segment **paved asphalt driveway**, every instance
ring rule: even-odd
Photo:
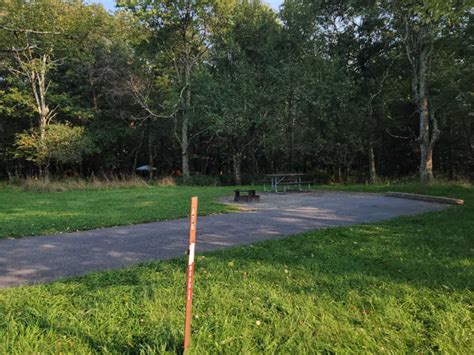
[[[145,261],[171,258],[183,255],[187,249],[188,229],[188,219],[180,219],[171,221],[142,224],[130,226],[107,228],[49,236],[31,237],[13,240],[0,240],[0,287],[4,287],[45,282],[68,276],[79,275],[92,271],[123,267]],[[387,197],[382,195],[334,192],[287,194],[281,195],[263,194],[261,203],[249,205],[254,209],[245,212],[199,217],[197,227],[198,233],[196,249],[198,253],[269,239],[274,239],[293,234],[316,229],[384,220],[403,215],[410,215],[443,209],[445,205]]]

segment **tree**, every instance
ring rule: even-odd
[[[60,105],[51,105],[50,89],[54,84],[51,79],[52,74],[65,59],[61,54],[66,53],[65,48],[74,47],[73,42],[91,30],[90,22],[86,29],[80,24],[81,18],[88,18],[87,8],[83,7],[81,2],[74,2],[70,4],[48,0],[27,3],[14,1],[8,2],[4,9],[5,14],[0,25],[0,30],[7,39],[11,45],[3,50],[11,53],[13,60],[3,62],[9,72],[16,76],[19,83],[24,79],[30,88],[29,93],[33,98],[34,105],[33,109],[37,115],[38,139],[42,140],[46,138],[46,129],[51,124],[58,113]],[[49,178],[49,164],[40,166],[40,175]],[[10,97],[21,99],[24,103],[28,101],[25,95],[11,95],[16,91],[14,89],[9,92]]]
[[[211,72],[215,85],[212,89],[209,99],[213,103],[214,111],[214,121],[212,129],[227,146],[226,150],[232,159],[234,182],[241,185],[242,179],[241,165],[245,152],[258,136],[258,131],[268,118],[271,111],[269,98],[279,100],[271,94],[274,92],[274,84],[268,74],[273,63],[269,62],[273,56],[272,47],[279,34],[279,27],[275,15],[267,6],[257,1],[250,3],[242,3],[235,8],[230,21],[232,25],[222,34],[214,37],[213,47],[211,53]]]
[[[207,54],[209,46],[209,33],[219,25],[215,22],[220,18],[220,11],[225,11],[234,1],[198,0],[169,0],[158,2],[147,0],[140,0],[129,4],[119,1],[119,5],[124,6],[136,16],[146,22],[153,35],[152,41],[155,48],[147,47],[155,52],[155,58],[164,62],[166,67],[165,71],[173,76],[173,84],[175,88],[180,109],[172,115],[176,129],[174,134],[181,148],[182,171],[185,179],[190,176],[189,157],[189,147],[192,139],[197,136],[190,133],[193,114],[193,97],[192,86],[193,76]]]
[[[361,9],[358,15],[360,20],[356,22],[352,41],[355,46],[354,51],[355,60],[351,71],[358,88],[355,94],[358,102],[363,106],[363,117],[361,117],[361,134],[364,138],[369,165],[369,183],[375,183],[379,181],[376,165],[375,150],[382,131],[381,127],[386,119],[384,115],[386,106],[385,89],[387,83],[394,74],[394,65],[399,59],[396,49],[396,45],[392,31],[386,27],[386,17],[382,10],[375,6],[368,6]]]
[[[33,128],[27,132],[18,134],[17,139],[17,147],[18,145],[17,155],[22,156],[48,171],[52,162],[63,164],[77,164],[81,163],[84,157],[93,152],[95,148],[93,142],[87,135],[83,127],[72,127],[66,124],[50,124],[41,128]]]
[[[371,152],[368,135],[367,122],[373,118],[364,117],[361,106],[371,106],[363,103],[367,97],[374,94],[366,92],[371,87],[363,76],[359,67],[362,52],[369,53],[370,39],[364,36],[361,25],[370,14],[370,7],[358,1],[320,1],[288,0],[284,2],[283,18],[288,39],[287,59],[285,61],[286,83],[280,86],[288,89],[287,110],[289,123],[298,119],[304,123],[299,130],[308,132],[307,137],[301,145],[303,151],[312,152],[315,156],[310,159],[331,168],[340,181],[349,175],[352,164],[366,147]],[[291,124],[285,129],[291,137],[294,130]],[[289,149],[291,153],[294,139],[289,139]],[[367,116],[374,110],[367,109]]]
[[[467,0],[442,0],[285,0],[278,15],[259,0],[152,0],[120,1],[121,9],[109,14],[102,6],[81,1],[37,0],[33,1],[9,0],[3,2],[0,12],[0,177],[26,176],[37,173],[39,165],[43,175],[64,173],[63,166],[78,171],[82,176],[133,173],[138,164],[149,164],[159,174],[167,174],[180,163],[186,178],[191,172],[219,174],[222,182],[242,183],[244,175],[280,171],[303,171],[321,181],[377,181],[378,177],[401,177],[420,172],[424,181],[432,178],[433,168],[453,178],[467,177],[471,172],[474,162],[472,50],[472,12],[467,11]],[[81,155],[81,164],[47,152],[82,148],[63,140],[73,139],[72,128],[80,128],[95,148]]]
[[[455,179],[465,176],[469,176],[469,172],[474,172],[474,116],[473,112],[474,96],[474,48],[471,43],[474,37],[473,12],[463,17],[457,26],[445,29],[442,34],[435,42],[436,52],[436,57],[433,64],[433,75],[431,88],[432,96],[432,105],[437,109],[440,128],[443,132],[438,143],[437,156],[438,168],[451,179]]]
[[[439,36],[443,29],[458,21],[467,7],[467,2],[433,0],[421,2],[407,0],[399,2],[389,3],[389,9],[394,12],[395,28],[400,33],[412,71],[412,88],[414,100],[419,114],[419,134],[418,138],[420,150],[420,156],[419,173],[421,182],[428,183],[434,181],[433,170],[433,150],[440,134],[436,112],[432,105],[430,94],[430,88],[435,39]]]

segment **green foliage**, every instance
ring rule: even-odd
[[[215,45],[212,49],[211,58],[214,64],[211,72],[213,99],[214,110],[213,131],[228,143],[229,154],[237,153],[241,154],[251,141],[255,139],[255,133],[265,124],[272,109],[268,99],[274,89],[269,81],[269,74],[266,69],[272,64],[268,62],[273,54],[271,51],[272,42],[276,39],[279,30],[275,15],[265,6],[258,2],[244,3],[236,7],[232,16],[234,22],[228,26],[225,34],[216,39]]]
[[[72,127],[67,124],[52,124],[47,126],[43,129],[35,128],[23,133],[18,134],[17,141],[18,155],[23,156],[28,160],[32,161],[41,166],[54,162],[64,164],[80,164],[85,156],[92,153],[95,148],[93,142],[86,133],[84,127]]]
[[[470,0],[426,0],[419,2],[414,2],[409,0],[400,2],[405,6],[408,7],[415,15],[420,17],[422,22],[429,24],[439,22],[439,21],[446,22],[450,25],[459,21],[465,16],[465,12],[473,8]]]
[[[25,72],[29,69],[42,70],[41,58],[47,58],[44,102],[49,111],[55,111],[54,123],[85,128],[97,148],[92,156],[83,160],[82,169],[71,167],[75,174],[130,173],[138,166],[152,162],[163,175],[175,169],[186,156],[194,174],[256,175],[278,171],[326,171],[331,180],[349,181],[353,176],[368,175],[368,157],[373,156],[380,176],[395,177],[414,174],[418,165],[420,125],[414,121],[413,68],[406,55],[406,43],[421,44],[413,53],[429,48],[429,100],[441,131],[440,139],[434,150],[434,168],[453,178],[469,176],[474,166],[472,103],[472,18],[468,1],[393,1],[285,0],[278,14],[262,1],[207,0],[191,1],[118,1],[119,10],[109,14],[99,5],[51,0],[31,1],[4,1],[0,17],[0,176],[33,175],[36,169],[22,155],[12,156],[17,133],[39,126],[39,111],[33,88]],[[51,172],[60,176],[67,172],[59,166]]]
[[[474,226],[472,218],[474,202],[473,187],[445,186],[407,186],[353,186],[349,189],[378,191],[383,190],[423,191],[430,194],[457,196],[466,200],[466,205],[420,216],[406,217],[387,222],[312,232],[277,241],[270,241],[197,256],[193,311],[193,339],[191,353],[355,353],[359,352],[382,353],[471,353],[473,339],[469,335],[474,323],[472,312],[472,283],[474,266],[472,256]],[[173,260],[156,262],[121,270],[102,272],[48,284],[0,290],[0,352],[44,353],[49,352],[175,353],[182,351],[186,262],[184,257]]]
[[[26,90],[20,85],[16,86],[12,86],[5,91],[0,91],[0,113],[6,116],[18,118],[31,117],[36,109],[33,99],[27,90]]]

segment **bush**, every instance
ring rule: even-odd
[[[44,128],[44,132],[38,127],[17,135],[17,157],[24,157],[28,160],[33,162],[39,166],[49,165],[51,161],[65,164],[77,164],[81,162],[84,156],[93,152],[95,148],[93,143],[83,127],[73,127],[67,124],[50,124]]]

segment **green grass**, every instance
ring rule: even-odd
[[[62,192],[26,192],[17,186],[0,185],[0,238],[51,234],[55,233],[131,224],[162,220],[174,219],[187,216],[189,212],[189,199],[196,194],[200,197],[199,214],[204,215],[229,211],[231,208],[217,202],[217,197],[227,194],[231,196],[233,187],[142,187],[108,189],[74,190]]]
[[[208,254],[197,258],[194,306],[192,353],[313,353],[317,352],[366,353],[472,353],[474,324],[473,316],[474,244],[474,190],[468,187],[444,186],[424,187],[412,186],[375,187],[355,186],[344,188],[358,191],[381,190],[415,191],[466,199],[466,205],[424,215],[399,218],[388,222],[312,232],[278,241],[270,241]],[[70,352],[77,353],[102,352],[150,353],[179,352],[181,348],[184,309],[185,258],[156,262],[122,270],[97,273],[44,285],[0,290],[0,353]]]
[[[413,182],[412,183],[394,184],[389,183],[376,185],[328,185],[318,186],[315,188],[319,190],[336,191],[372,192],[379,193],[392,191],[413,193],[449,197],[453,197],[453,198],[465,196],[468,198],[473,191],[472,185],[465,183],[448,182],[438,183],[434,183],[430,185]]]

